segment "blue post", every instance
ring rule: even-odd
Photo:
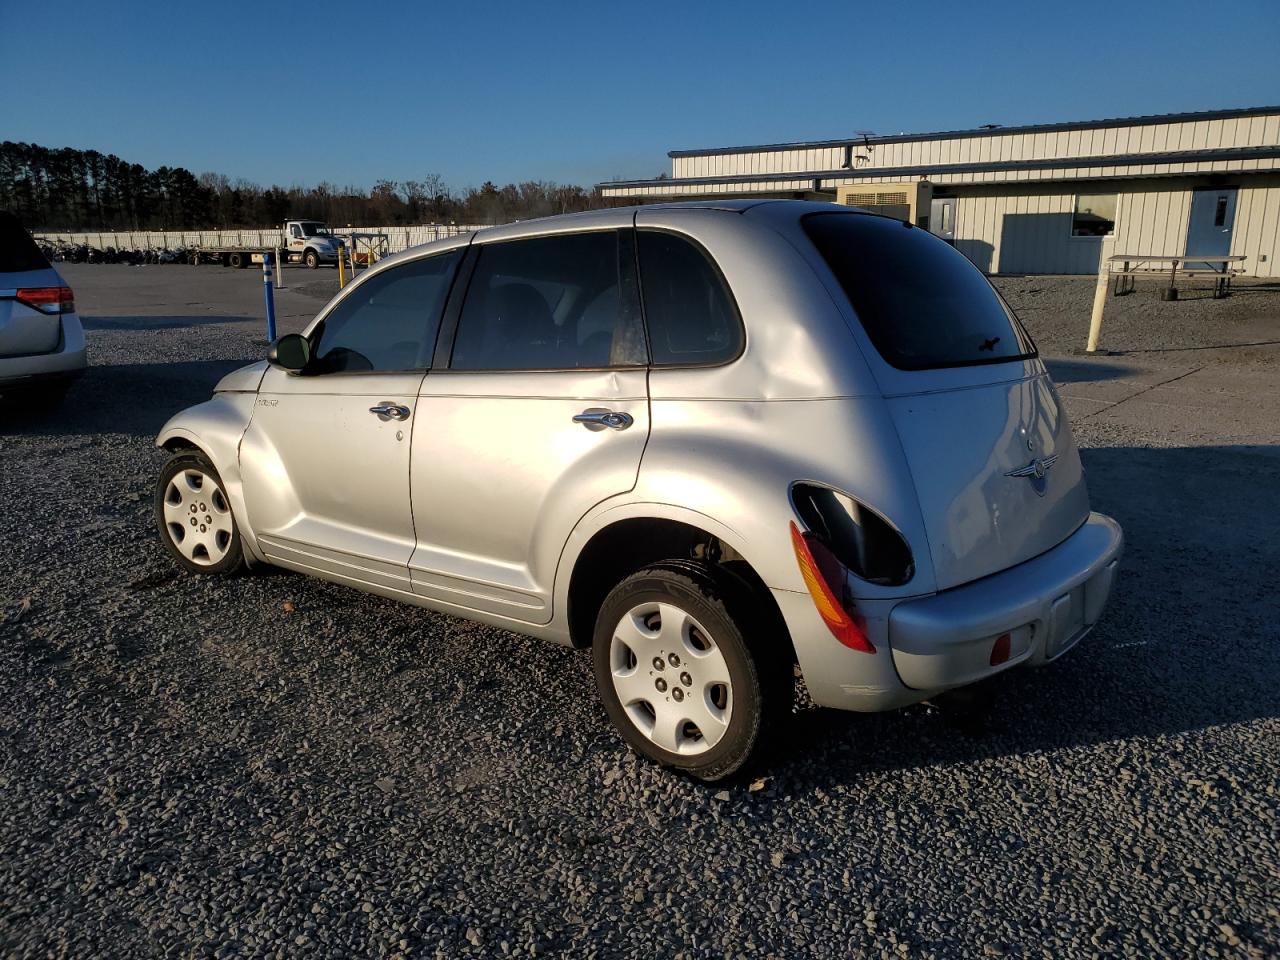
[[[267,328],[267,339],[269,343],[274,343],[276,336],[276,326],[272,278],[272,253],[268,251],[263,253],[263,275]]]

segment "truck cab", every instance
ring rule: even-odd
[[[324,222],[315,220],[287,220],[283,226],[286,254],[290,262],[303,262],[310,268],[314,269],[322,263],[336,263],[338,258],[338,247],[339,239]]]

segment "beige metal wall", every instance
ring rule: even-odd
[[[854,153],[868,159],[856,161],[854,167],[883,168],[1103,156],[1255,146],[1280,145],[1280,113],[1183,122],[1125,125],[1044,133],[990,134],[934,139],[926,135],[908,141],[855,147]],[[732,153],[672,158],[674,178],[798,172],[839,169],[844,160],[844,146],[762,151],[758,149]]]
[[[1280,277],[1280,175],[1250,177],[1240,189],[1230,252],[1247,256],[1244,266],[1249,275],[1261,277]]]
[[[995,273],[1086,274],[1098,271],[1101,238],[1080,238],[1069,235],[1077,191],[1056,186],[1010,190],[977,187],[958,191],[955,246],[983,270]],[[1113,184],[1078,184],[1081,193],[1102,193],[1114,188],[1118,195],[1114,252],[1153,255],[1184,254],[1193,188],[1210,185],[1207,179],[1180,180],[1124,181]],[[1231,252],[1249,258],[1241,265],[1248,276],[1280,277],[1280,175],[1251,176],[1240,188],[1234,224]]]

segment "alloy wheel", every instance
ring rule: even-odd
[[[732,685],[726,659],[709,632],[691,615],[671,603],[647,602],[635,606],[622,617],[614,628],[610,648],[610,669],[614,690],[624,711],[639,732],[664,751],[684,755],[697,755],[713,748],[727,732],[733,709]]]

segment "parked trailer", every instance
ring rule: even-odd
[[[163,250],[181,251],[184,260],[189,260],[192,249],[221,253],[247,251],[250,258],[245,264],[258,262],[263,251],[274,250],[283,244],[283,231],[275,229],[233,229],[218,230],[113,231],[42,232],[35,234],[37,240],[51,246],[63,244],[105,250],[145,252]],[[353,250],[357,247],[356,236],[386,236],[386,254],[395,253],[410,247],[482,229],[488,225],[474,224],[427,224],[423,225],[360,225],[343,227],[338,237],[353,241],[348,245]]]

